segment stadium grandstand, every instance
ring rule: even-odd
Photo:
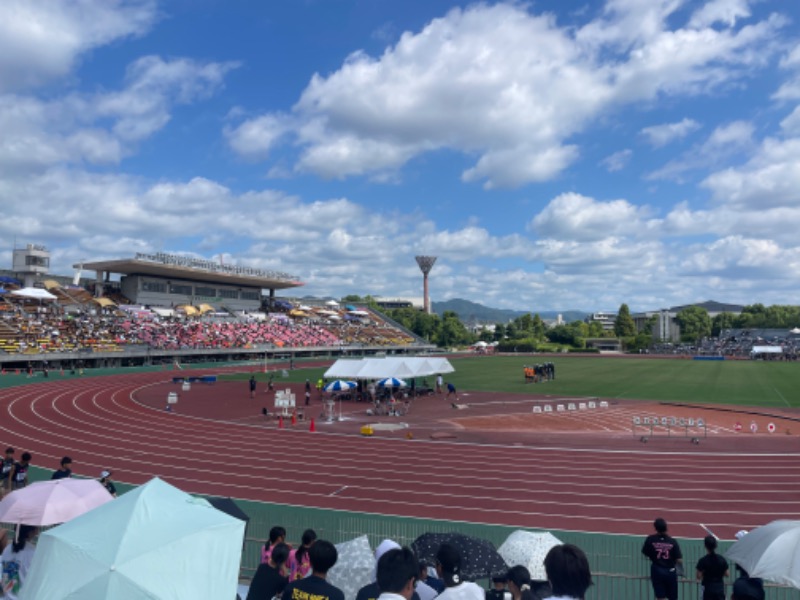
[[[81,263],[71,284],[68,278],[49,275],[46,250],[39,246],[28,246],[36,255],[35,273],[16,270],[0,277],[0,364],[5,368],[24,368],[31,363],[45,363],[54,368],[73,365],[77,361],[86,366],[121,366],[180,360],[238,360],[268,356],[335,356],[343,354],[412,353],[433,349],[431,345],[369,307],[322,300],[278,298],[274,292],[302,286],[299,278],[282,272],[219,264],[165,253],[137,254],[135,258]],[[96,279],[81,286],[80,270],[95,271]],[[112,281],[111,274],[121,275],[119,281]]]

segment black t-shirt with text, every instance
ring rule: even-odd
[[[647,537],[642,548],[642,553],[650,559],[655,564],[662,567],[670,569],[674,568],[678,559],[682,559],[682,554],[678,542],[666,534],[654,534]]]
[[[282,595],[282,600],[345,600],[343,592],[338,588],[319,577],[312,575],[305,578],[292,582],[286,587]]]

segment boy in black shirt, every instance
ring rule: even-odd
[[[291,583],[286,587],[282,595],[282,600],[345,600],[343,591],[326,581],[327,572],[335,565],[338,558],[338,553],[335,547],[331,542],[324,540],[317,540],[309,549],[309,558],[313,573],[309,576]]]

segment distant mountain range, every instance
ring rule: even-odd
[[[446,311],[451,311],[456,313],[464,324],[483,323],[493,324],[498,323],[505,323],[529,313],[534,314],[538,313],[543,320],[555,320],[558,314],[562,314],[562,319],[566,322],[570,322],[584,319],[589,313],[574,310],[558,311],[537,311],[533,309],[529,311],[522,311],[492,308],[465,299],[453,299],[442,302],[433,302],[433,311],[440,316]]]

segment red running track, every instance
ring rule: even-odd
[[[382,514],[538,528],[634,534],[646,534],[655,515],[668,519],[672,534],[689,538],[705,535],[697,525],[702,522],[722,538],[731,539],[738,529],[749,529],[778,518],[800,519],[800,461],[797,453],[752,454],[657,451],[652,447],[638,451],[601,449],[543,448],[469,444],[441,441],[384,439],[318,432],[279,430],[168,413],[141,405],[131,398],[135,390],[166,380],[164,372],[118,376],[60,380],[0,390],[0,442],[34,453],[34,464],[56,466],[61,455],[71,454],[78,474],[96,477],[101,469],[111,467],[123,481],[139,485],[156,475],[189,492],[229,496],[250,500]]]

